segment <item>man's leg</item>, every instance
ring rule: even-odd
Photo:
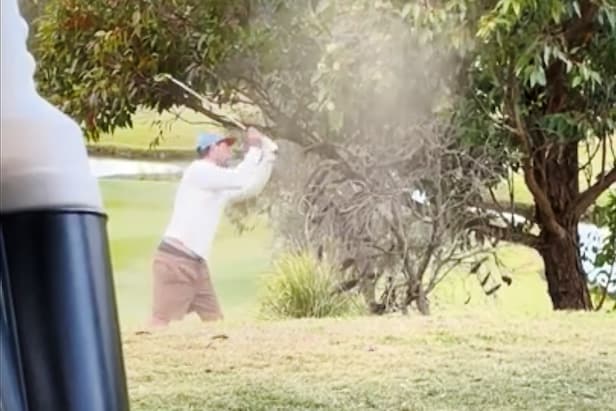
[[[221,320],[224,318],[222,312],[211,278],[208,265],[204,262],[199,265],[199,275],[196,281],[197,292],[189,310],[193,311],[205,322]]]
[[[188,313],[196,292],[193,283],[193,279],[189,276],[185,275],[184,263],[181,258],[162,252],[157,252],[153,264],[153,280],[152,311],[149,326],[155,328],[165,327],[171,320],[180,320]]]

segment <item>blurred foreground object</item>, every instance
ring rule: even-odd
[[[106,229],[106,219],[97,182],[90,172],[82,134],[77,124],[37,94],[33,79],[35,64],[26,47],[27,26],[19,13],[17,0],[2,0],[2,28],[0,196],[0,362],[0,411],[123,411],[129,409],[124,368]]]

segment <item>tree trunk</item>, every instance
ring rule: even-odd
[[[362,294],[367,307],[370,314],[382,315],[385,311],[384,305],[377,302],[376,299],[376,281],[375,276],[365,271],[360,275],[359,288]]]
[[[555,310],[591,310],[592,306],[584,272],[582,268],[576,238],[576,232],[573,228],[568,231],[567,238],[563,239],[546,232],[542,233],[538,251],[543,259],[549,294]]]
[[[416,303],[418,311],[423,315],[430,315],[430,307],[429,300],[422,285],[420,285]]]
[[[405,302],[405,307],[410,307],[414,303],[419,313],[423,315],[430,315],[430,304],[425,288],[420,281],[415,275],[411,275],[407,282],[407,286]]]
[[[584,271],[581,262],[577,230],[579,219],[571,210],[573,204],[579,195],[578,172],[578,156],[576,143],[570,143],[539,150],[535,153],[533,172],[535,179],[545,194],[553,212],[552,216],[548,215],[538,208],[536,218],[541,229],[541,234],[537,249],[544,261],[545,274],[548,284],[548,290],[554,309],[559,310],[592,310],[592,305]],[[557,233],[554,229],[555,225],[559,228]]]

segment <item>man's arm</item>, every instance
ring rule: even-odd
[[[260,167],[260,161],[263,156],[263,152],[260,148],[252,146],[249,149],[242,162],[235,167],[231,168],[221,167],[212,163],[202,162],[195,162],[188,171],[188,177],[200,188],[206,190],[217,191],[238,190],[243,188],[252,180],[253,176]]]
[[[262,141],[261,145],[262,149],[262,158],[258,166],[253,172],[245,185],[238,189],[230,190],[228,193],[228,198],[231,203],[236,203],[258,195],[263,189],[269,180],[270,179],[277,153],[278,146],[266,136],[262,136]]]

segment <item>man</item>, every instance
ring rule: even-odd
[[[235,139],[212,134],[202,134],[198,137],[197,146],[198,159],[192,162],[184,173],[177,191],[172,215],[163,238],[155,254],[153,264],[153,302],[150,327],[164,327],[171,321],[183,318],[187,313],[194,312],[204,321],[214,321],[224,318],[211,279],[207,263],[211,245],[220,219],[226,206],[230,203],[257,195],[269,180],[276,154],[277,147],[271,140],[252,127],[247,130],[246,146],[247,150],[242,162],[234,167],[228,167]]]

